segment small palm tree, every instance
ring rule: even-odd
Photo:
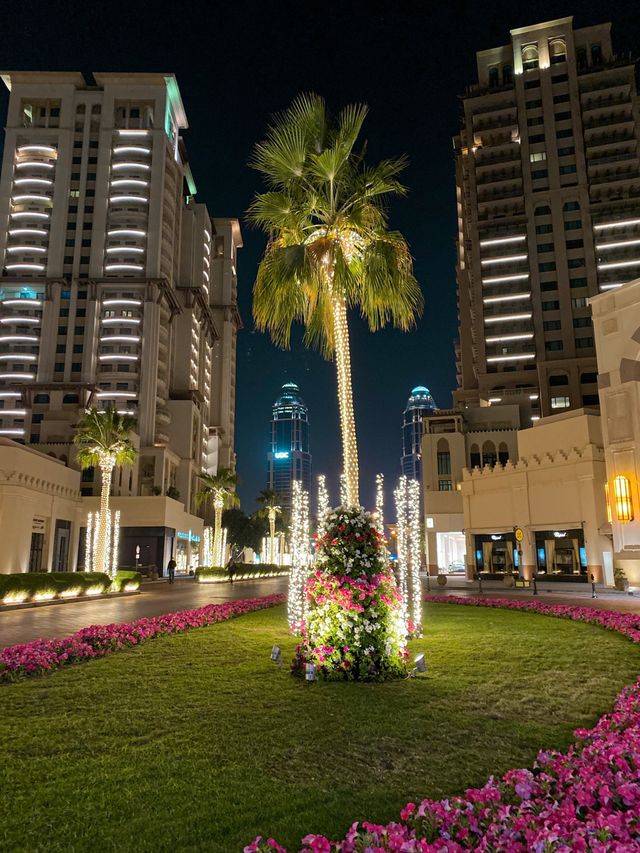
[[[131,434],[136,426],[136,420],[132,417],[119,414],[113,406],[101,411],[94,407],[87,410],[79,422],[74,440],[76,448],[76,457],[82,469],[99,467],[101,474],[101,487],[100,514],[95,558],[93,562],[96,571],[111,573],[110,560],[106,550],[109,510],[109,501],[113,469],[117,466],[134,464],[138,452],[131,441]]]
[[[274,565],[275,561],[276,523],[277,516],[282,513],[282,508],[280,504],[280,497],[278,493],[270,489],[264,489],[260,494],[257,501],[262,505],[262,509],[257,512],[258,517],[267,518],[269,523],[270,534],[269,541],[269,563]]]
[[[347,310],[357,306],[372,332],[390,322],[404,330],[411,328],[423,305],[422,293],[412,271],[412,260],[407,243],[400,233],[388,230],[385,203],[389,197],[406,193],[397,177],[407,164],[404,158],[383,161],[372,167],[364,163],[364,148],[355,149],[367,111],[366,105],[348,105],[334,121],[328,116],[323,98],[311,94],[298,96],[284,113],[276,118],[263,141],[256,146],[250,164],[264,176],[269,190],[256,196],[248,212],[249,220],[268,234],[268,242],[254,285],[253,314],[258,329],[268,330],[277,346],[289,347],[292,324],[297,321],[306,325],[305,342],[319,346],[327,358],[335,356],[347,503],[358,506],[358,458],[354,417]]]
[[[235,489],[237,482],[237,474],[229,468],[220,468],[215,475],[205,474],[199,475],[203,483],[202,489],[195,495],[196,505],[212,503],[214,511],[214,528],[213,559],[214,565],[221,565],[223,559],[222,548],[222,513],[224,509],[239,505],[239,499]]]

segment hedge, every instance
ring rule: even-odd
[[[288,568],[269,564],[236,563],[234,568],[233,575],[233,580],[241,580],[255,578],[262,578],[282,576],[288,574]],[[229,580],[228,568],[199,566],[195,572],[195,578],[198,583]]]
[[[125,591],[131,591],[139,589],[141,582],[142,576],[141,572],[132,570],[125,570],[119,569],[112,583],[111,589],[118,592]]]
[[[119,591],[130,584],[138,588],[140,584],[140,573],[131,571],[118,571],[114,584],[106,573],[94,572],[44,572],[0,574],[0,599],[3,604],[18,603],[25,601],[45,600],[105,593],[110,590]]]

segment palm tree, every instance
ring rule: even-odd
[[[222,548],[222,513],[224,509],[239,505],[239,499],[235,490],[237,483],[237,474],[229,468],[220,468],[215,475],[205,474],[199,474],[204,486],[195,496],[196,504],[212,503],[214,511],[214,528],[213,559],[214,565],[220,565],[223,559]]]
[[[324,100],[315,94],[299,95],[284,113],[276,117],[264,140],[256,146],[249,165],[261,172],[269,188],[256,196],[248,212],[250,221],[268,233],[268,242],[254,285],[253,313],[257,328],[269,331],[276,345],[289,347],[291,326],[296,320],[306,325],[305,342],[319,347],[327,358],[335,357],[347,498],[348,505],[358,505],[358,459],[354,417],[347,310],[357,306],[372,332],[390,322],[404,330],[410,329],[422,308],[423,298],[413,272],[412,258],[402,234],[388,230],[385,203],[389,197],[406,193],[397,177],[407,164],[404,158],[384,160],[372,167],[364,163],[364,146],[355,148],[368,108],[360,104],[348,105],[334,121],[328,116]]]
[[[280,504],[280,496],[276,491],[269,489],[264,489],[260,494],[257,501],[262,505],[262,509],[257,513],[258,517],[267,518],[269,523],[270,534],[269,541],[269,563],[273,565],[275,562],[276,520],[278,515],[282,514],[282,508]]]
[[[94,562],[95,570],[110,573],[109,556],[106,552],[107,535],[109,516],[109,501],[113,469],[118,466],[134,463],[137,456],[137,451],[132,442],[131,435],[136,426],[136,419],[127,415],[120,415],[113,406],[101,411],[94,407],[87,410],[79,422],[74,440],[76,448],[76,457],[82,469],[100,467],[102,481],[101,488],[100,511],[96,552]]]

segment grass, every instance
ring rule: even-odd
[[[408,801],[457,793],[511,767],[531,765],[539,748],[566,748],[575,726],[590,726],[640,670],[640,650],[621,637],[598,628],[536,615],[437,604],[426,606],[425,639],[412,643],[412,651],[425,650],[429,666],[428,677],[379,685],[331,684],[307,685],[278,670],[268,657],[274,640],[282,645],[285,662],[292,657],[295,641],[286,637],[283,606],[183,635],[153,641],[140,648],[0,689],[0,750],[5,760],[0,794],[0,848],[6,851],[238,851],[258,833],[274,836],[294,849],[306,831],[341,836],[354,819],[391,820]]]

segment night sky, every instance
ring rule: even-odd
[[[271,115],[285,107],[301,90],[323,94],[332,110],[362,100],[371,108],[364,130],[371,161],[406,153],[411,161],[404,178],[411,194],[393,204],[390,224],[404,233],[413,249],[416,275],[425,293],[425,313],[412,333],[387,330],[370,335],[355,314],[351,319],[353,372],[361,467],[361,496],[365,504],[372,504],[376,471],[386,473],[388,497],[399,472],[401,415],[411,388],[418,383],[429,386],[439,407],[450,407],[455,380],[453,341],[456,336],[454,171],[451,138],[459,129],[459,96],[475,78],[475,51],[507,43],[510,29],[572,14],[578,27],[612,20],[615,50],[640,55],[640,19],[637,0],[612,0],[444,2],[326,0],[323,4],[273,0],[269,2],[77,2],[70,0],[3,2],[2,63],[6,69],[175,72],[191,126],[184,134],[199,198],[215,216],[242,218],[261,179],[245,166],[253,143],[262,138]],[[332,499],[337,501],[341,461],[334,367],[315,352],[304,349],[297,334],[290,352],[275,350],[267,335],[253,331],[250,294],[265,238],[243,223],[244,245],[238,262],[240,305],[245,327],[238,337],[237,418],[236,446],[243,508],[253,510],[255,495],[265,486],[268,425],[272,403],[284,381],[296,381],[309,407],[314,473],[327,473]],[[6,93],[2,93],[1,115],[6,115]]]

